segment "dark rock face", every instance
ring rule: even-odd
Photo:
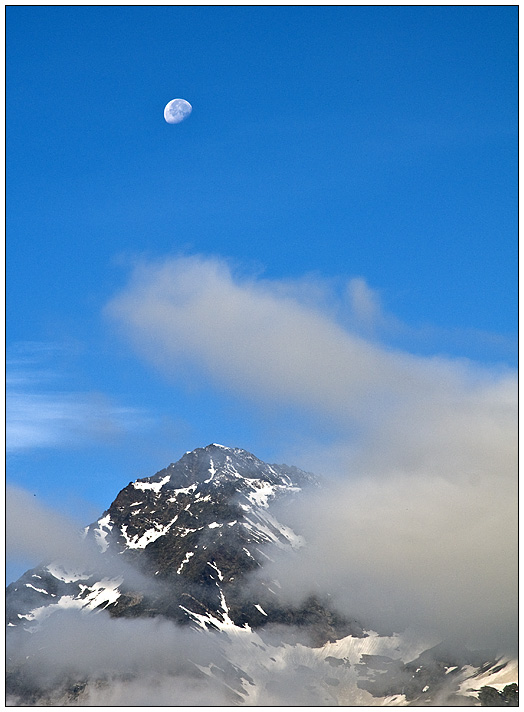
[[[376,697],[402,695],[413,704],[422,702],[428,705],[438,704],[438,699],[443,697],[443,690],[446,690],[446,704],[465,705],[464,698],[456,694],[458,687],[455,681],[463,679],[464,668],[474,669],[477,676],[487,673],[495,674],[505,668],[506,663],[498,664],[498,660],[488,651],[477,651],[454,648],[441,644],[425,651],[415,659],[408,663],[382,656],[363,655],[358,666],[363,678],[358,682],[358,686]],[[491,691],[493,688],[484,687],[478,698],[483,705],[493,705],[497,700],[500,707],[510,703],[503,702],[501,695],[495,690],[496,698]],[[509,697],[514,700],[516,695],[518,700],[518,689],[515,685],[515,690],[509,690]]]
[[[363,635],[362,628],[355,622],[347,621],[312,597],[296,610],[282,605],[270,586],[259,585],[256,596],[245,586],[250,573],[262,567],[272,547],[293,549],[303,545],[302,538],[271,515],[272,501],[294,497],[305,487],[319,486],[316,476],[285,465],[268,465],[244,450],[213,444],[185,454],[180,460],[152,476],[129,483],[97,522],[86,528],[85,541],[95,546],[109,565],[111,576],[65,570],[58,564],[47,564],[28,572],[7,589],[8,625],[31,627],[46,606],[60,606],[60,601],[83,608],[101,608],[115,617],[163,616],[176,621],[211,629],[226,623],[254,628],[275,623],[307,628],[320,644],[343,634]],[[138,581],[128,575],[126,566],[141,574]]]
[[[299,537],[272,517],[268,507],[274,499],[292,496],[304,486],[313,485],[316,481],[312,475],[291,467],[266,464],[244,450],[226,448],[214,444],[186,454],[176,463],[150,477],[131,483],[123,489],[100,520],[88,528],[87,537],[94,537],[106,551],[117,552],[155,584],[148,590],[127,590],[121,587],[122,595],[106,609],[114,616],[163,615],[180,622],[200,616],[209,618],[199,623],[212,627],[216,624],[209,617],[225,621],[225,616],[237,625],[257,627],[278,617],[279,609],[268,590],[265,595],[268,610],[263,614],[254,605],[257,601],[246,600],[244,586],[246,575],[263,565],[265,546],[294,547],[302,545]]]
[[[495,706],[499,707],[508,706],[519,706],[518,697],[518,687],[516,683],[505,686],[503,690],[501,691],[489,686],[482,687],[478,697],[482,706]]]

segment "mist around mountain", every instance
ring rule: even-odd
[[[435,620],[420,620],[421,609],[408,600],[403,618],[381,606],[379,594],[370,601],[372,610],[362,606],[361,593],[370,589],[364,573],[356,567],[345,593],[339,588],[343,577],[329,576],[333,558],[342,572],[357,561],[351,553],[358,546],[359,517],[347,532],[339,528],[340,513],[324,505],[338,493],[332,482],[288,465],[268,465],[244,450],[213,444],[189,453],[153,476],[128,483],[100,518],[74,537],[47,513],[36,518],[42,538],[49,528],[53,543],[59,542],[61,528],[69,540],[57,549],[57,553],[7,587],[7,689],[9,705],[329,705],[483,704],[518,699],[518,690],[506,686],[516,684],[516,660],[495,642],[491,649],[473,648],[459,629],[452,635]],[[326,531],[340,539],[322,568],[315,531],[321,518]],[[357,488],[354,502],[363,505]]]

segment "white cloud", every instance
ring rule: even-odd
[[[361,325],[369,329],[373,329],[378,325],[385,320],[381,304],[377,292],[369,287],[365,279],[361,277],[356,277],[349,280],[347,287],[347,291],[352,311],[355,318]]]
[[[380,399],[383,407],[409,392],[432,389],[433,378],[438,378],[438,388],[455,389],[457,376],[447,363],[418,359],[402,352],[382,349],[346,330],[314,304],[307,303],[280,283],[246,278],[235,279],[226,263],[216,260],[185,258],[156,264],[141,264],[136,267],[129,284],[107,307],[107,311],[132,341],[138,352],[166,373],[176,378],[183,366],[198,369],[222,385],[252,399],[292,404],[342,415],[361,413],[368,408],[372,398]]]
[[[94,538],[81,536],[87,522],[81,523],[47,505],[24,488],[8,484],[6,488],[5,547],[8,559],[18,559],[32,561],[31,566],[58,562],[66,568],[84,573],[112,576],[123,574],[129,585],[145,588],[146,582],[141,574],[116,554],[102,553]]]
[[[235,277],[227,263],[221,260],[193,257],[137,265],[126,288],[108,304],[106,311],[143,357],[174,379],[184,376],[188,368],[249,399],[304,407],[313,412],[329,413],[338,418],[375,416],[405,403],[407,399],[421,403],[429,399],[451,405],[454,400],[474,391],[477,383],[497,382],[498,374],[480,370],[465,362],[414,356],[408,353],[380,346],[357,335],[337,322],[330,310],[321,307],[302,290],[287,283],[244,277]],[[359,278],[353,285],[365,303],[373,300],[369,287]]]
[[[106,310],[143,357],[174,380],[187,368],[252,402],[307,411],[321,422],[328,417],[339,439],[327,445],[313,440],[304,449],[304,435],[297,430],[287,460],[321,473],[328,467],[339,479],[305,511],[296,525],[314,542],[298,565],[283,564],[285,591],[302,593],[318,574],[326,592],[330,584],[348,613],[377,614],[377,621],[401,626],[405,610],[416,620],[449,635],[454,627],[472,640],[492,639],[509,646],[515,626],[517,386],[514,371],[481,367],[465,360],[415,356],[368,341],[334,319],[336,311],[295,285],[235,275],[225,261],[193,257],[137,265],[127,287],[111,301]],[[370,321],[381,316],[380,303],[362,279],[349,283],[354,315]]]

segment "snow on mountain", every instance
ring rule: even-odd
[[[86,544],[94,544],[102,557],[109,560],[116,575],[102,577],[91,571],[71,570],[56,562],[45,564],[30,572],[8,588],[8,623],[12,628],[34,619],[40,609],[50,606],[45,616],[67,607],[107,609],[116,615],[162,614],[181,622],[186,619],[201,626],[205,619],[209,627],[219,629],[230,619],[241,625],[256,625],[272,617],[271,611],[279,606],[277,601],[267,602],[275,594],[267,587],[261,600],[245,602],[241,589],[243,577],[269,558],[268,547],[291,548],[303,547],[303,539],[270,513],[270,506],[273,501],[298,494],[304,486],[315,486],[318,480],[312,475],[284,465],[268,465],[244,450],[213,444],[187,453],[178,461],[153,476],[131,482],[119,494],[109,509],[82,533]],[[132,566],[161,585],[146,592],[135,590],[126,573],[126,566]],[[165,587],[177,589],[178,605],[166,601]],[[43,582],[40,591],[28,580],[36,575]],[[194,596],[194,584],[201,586],[203,596]]]
[[[277,582],[258,577],[254,586],[250,574],[261,571],[274,550],[293,550],[308,545],[298,533],[276,518],[271,505],[286,498],[290,503],[306,488],[319,487],[317,477],[287,465],[268,465],[244,450],[213,444],[184,454],[181,459],[152,476],[130,482],[98,520],[84,529],[82,538],[91,553],[84,562],[44,562],[8,587],[6,595],[7,626],[13,643],[8,669],[8,689],[17,701],[47,700],[46,704],[91,704],[97,700],[113,705],[109,671],[94,673],[95,682],[78,672],[73,686],[70,666],[63,680],[58,678],[44,693],[32,679],[31,669],[40,659],[30,641],[53,639],[61,615],[83,615],[82,622],[99,620],[136,622],[161,621],[192,631],[195,640],[208,640],[214,652],[211,658],[193,656],[191,678],[196,674],[207,701],[206,685],[218,685],[232,704],[384,705],[435,704],[458,700],[478,704],[478,691],[487,684],[501,689],[516,680],[516,661],[442,650],[436,642],[403,635],[385,636],[363,630],[357,621],[345,619],[325,603],[310,597],[295,608],[280,600]],[[168,669],[166,680],[177,679],[180,673]],[[98,697],[107,684],[106,698]],[[127,681],[138,679],[136,670]]]

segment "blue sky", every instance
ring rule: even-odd
[[[362,414],[343,412],[335,396],[338,384],[350,402],[361,397],[342,374],[353,369],[375,387],[384,371],[399,380],[391,359],[412,359],[414,373],[445,361],[445,370],[470,369],[464,379],[491,382],[513,373],[516,365],[517,257],[517,6],[467,7],[62,7],[7,7],[7,273],[8,483],[29,491],[44,505],[68,512],[82,523],[93,521],[131,479],[151,475],[189,450],[215,442],[246,448],[269,462],[287,459],[312,470],[324,458],[342,468],[340,456],[370,424]],[[182,124],[170,125],[163,120],[164,104],[178,96],[191,102],[194,112]],[[374,378],[352,363],[352,355],[378,364]],[[408,395],[425,387],[422,375],[406,386]],[[401,396],[390,385],[379,396],[386,402]],[[26,563],[12,564],[17,575]]]

